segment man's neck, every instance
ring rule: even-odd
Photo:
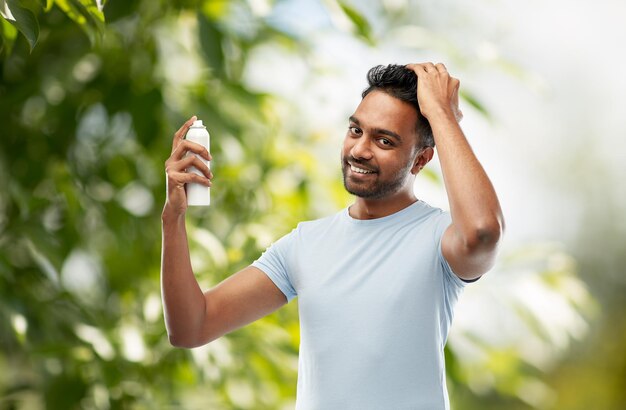
[[[379,218],[387,216],[397,212],[409,206],[418,200],[412,192],[401,192],[388,197],[377,199],[372,199],[357,197],[354,203],[350,206],[348,211],[350,216],[353,218],[362,220]]]

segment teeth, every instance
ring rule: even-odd
[[[351,170],[354,172],[364,174],[368,174],[373,173],[373,171],[365,170],[367,169],[358,168],[352,165],[350,165]]]

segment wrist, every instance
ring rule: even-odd
[[[457,123],[456,118],[452,110],[453,109],[447,109],[443,107],[435,107],[437,108],[427,111],[429,112],[422,113],[427,120],[428,120],[431,125],[435,122],[446,121],[451,121]]]
[[[176,209],[168,202],[166,202],[163,209],[161,216],[162,223],[165,224],[175,223],[179,222],[184,221],[185,214],[185,210]]]

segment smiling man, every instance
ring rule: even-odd
[[[458,124],[462,116],[458,106],[459,81],[449,75],[444,64],[421,64],[378,66],[371,69],[361,103],[350,117],[341,155],[344,187],[355,196],[354,204],[330,217],[302,223],[267,249],[259,259],[213,288],[202,293],[191,268],[184,224],[186,204],[184,184],[192,181],[210,185],[211,173],[200,160],[184,156],[188,150],[210,158],[205,149],[183,139],[193,117],[175,134],[171,156],[166,163],[168,196],[163,212],[162,286],[166,323],[171,343],[183,347],[199,346],[266,315],[298,296],[301,335],[296,409],[425,410],[449,409],[443,352],[457,299],[466,283],[474,281],[492,267],[504,225],[496,193]],[[416,197],[413,189],[415,177],[432,158],[436,143],[451,212],[435,209]],[[184,171],[192,164],[204,170],[205,178]]]

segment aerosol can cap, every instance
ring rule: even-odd
[[[204,128],[202,120],[195,120],[192,125],[191,127],[196,128]]]

